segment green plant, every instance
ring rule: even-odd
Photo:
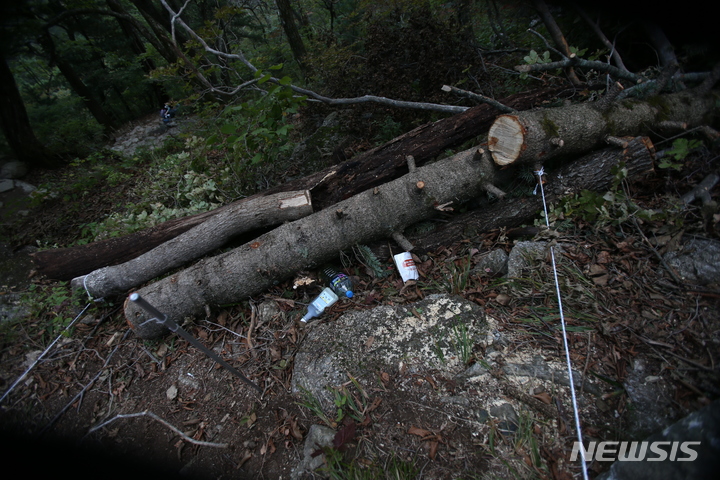
[[[384,267],[369,247],[357,244],[353,247],[353,251],[358,262],[365,266],[376,278],[386,278],[390,273],[388,269]]]
[[[22,296],[22,303],[28,307],[32,319],[37,321],[38,331],[42,338],[44,343],[47,343],[61,334],[67,337],[71,336],[72,330],[66,330],[77,314],[83,301],[81,294],[74,294],[66,282],[60,282],[50,286],[44,286],[32,284]]]
[[[289,76],[285,76],[276,83],[270,85],[259,98],[252,98],[238,105],[227,107],[224,113],[228,120],[221,128],[221,133],[226,135],[225,143],[233,149],[241,160],[252,165],[267,162],[272,163],[275,159],[291,152],[294,146],[289,140],[289,134],[293,126],[288,120],[291,115],[297,113],[300,107],[305,104],[306,96],[296,96],[290,87],[292,80]],[[272,72],[266,73],[259,70],[255,73],[256,84],[261,87],[272,78]],[[219,143],[219,137],[215,136],[208,139],[208,143]],[[271,70],[280,70],[284,66],[280,64],[269,68]]]
[[[628,190],[626,181],[628,173],[626,166],[621,162],[612,169],[614,176],[610,190],[602,194],[588,190],[584,190],[578,194],[567,197],[560,201],[558,207],[549,210],[550,222],[569,217],[575,217],[593,225],[597,229],[610,225],[620,225],[634,218],[642,220],[657,220],[666,218],[666,214],[654,210],[642,208],[634,202]]]
[[[551,61],[550,55],[549,51],[545,51],[541,56],[534,50],[530,50],[529,54],[524,57],[523,58],[526,63],[530,65],[541,63],[550,63]]]
[[[694,149],[698,148],[702,145],[701,141],[694,139],[689,140],[684,138],[679,138],[674,141],[671,149],[667,151],[665,156],[662,157],[658,166],[659,168],[666,169],[671,168],[679,172],[683,165],[682,163],[676,163],[685,159]],[[672,162],[673,158],[676,162]]]
[[[445,274],[445,281],[443,286],[446,291],[451,294],[461,294],[468,286],[470,278],[470,273],[472,264],[470,256],[469,257],[448,262],[448,270]]]
[[[419,470],[415,462],[402,460],[394,453],[390,455],[383,461],[377,459],[371,462],[365,461],[361,463],[356,459],[347,460],[341,450],[333,448],[324,448],[326,464],[317,471],[324,473],[329,478],[337,480],[374,480],[378,479],[397,480],[409,480],[417,478]]]
[[[325,414],[325,413],[320,402],[314,394],[303,386],[299,386],[302,398],[297,404],[308,409],[324,423],[329,426],[334,426],[333,420]]]
[[[466,323],[462,322],[456,322],[452,328],[455,348],[458,355],[464,364],[468,364],[472,357],[473,342],[472,337],[469,333]]]

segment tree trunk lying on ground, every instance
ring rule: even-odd
[[[438,207],[449,202],[461,202],[485,192],[488,180],[494,177],[490,159],[477,154],[478,149],[472,149],[431,165],[411,171],[408,175],[339,203],[334,207],[282,226],[233,251],[203,260],[191,267],[139,290],[140,294],[165,314],[176,320],[202,314],[206,305],[215,306],[239,301],[263,291],[275,282],[291,277],[298,271],[316,266],[352,246],[390,237],[410,225],[434,215]],[[626,138],[626,149],[610,148],[590,154],[546,176],[546,198],[550,201],[587,189],[604,189],[613,181],[613,168],[623,161],[630,177],[652,170],[653,146],[648,138]],[[482,231],[523,222],[535,216],[542,207],[541,198],[537,196],[500,202],[475,214],[464,217],[441,237],[421,239],[421,245],[455,241],[463,235],[468,224]],[[151,339],[164,335],[167,331],[161,324],[148,321],[146,314],[128,301],[124,309],[127,320],[141,338]]]
[[[299,220],[282,225],[251,242],[226,253],[202,260],[190,267],[139,290],[140,295],[166,315],[177,321],[203,313],[206,304],[213,306],[236,302],[265,290],[275,282],[289,278],[297,272],[312,267],[337,256],[339,252],[359,243],[363,244],[386,237],[434,214],[437,207],[452,202],[461,203],[482,193],[486,185],[494,176],[494,166],[487,155],[478,155],[477,147],[412,171],[397,180],[365,191],[324,210]],[[126,302],[125,313],[127,320],[141,338],[154,338],[167,333],[166,328],[157,322],[150,322],[146,313],[130,302]]]
[[[101,268],[83,276],[73,279],[71,283],[73,289],[84,288],[91,297],[100,298],[123,293],[154,278],[199,258],[220,248],[232,238],[242,233],[300,218],[313,214],[309,190],[275,194],[233,204],[233,208],[226,209],[190,230],[123,264]]]
[[[33,254],[33,260],[38,273],[57,280],[70,280],[106,266],[126,262],[187,231],[226,209],[232,208],[236,203],[270,194],[295,190],[312,190],[314,209],[320,210],[367,189],[394,179],[406,172],[405,159],[407,155],[412,155],[419,166],[450,149],[476,137],[487,130],[498,112],[487,105],[478,105],[462,113],[421,126],[381,146],[360,154],[345,162],[300,179],[295,180],[209,212],[170,221],[140,232],[76,247],[46,250]],[[504,104],[519,110],[530,108],[557,97],[564,89],[554,89],[520,93],[502,100]]]
[[[584,190],[603,192],[611,185],[615,177],[614,168],[622,161],[625,165],[628,178],[636,178],[653,171],[654,147],[648,137],[623,138],[628,143],[625,149],[610,147],[593,152],[554,171],[547,172],[543,186],[548,205],[570,195],[578,194]],[[542,199],[538,192],[536,196],[508,199],[495,203],[486,208],[473,211],[454,217],[450,223],[443,224],[431,232],[408,237],[418,250],[431,250],[443,245],[451,244],[459,238],[473,238],[482,233],[499,228],[513,228],[532,221],[543,208]]]
[[[590,102],[556,108],[541,109],[499,116],[490,128],[488,135],[488,147],[496,164],[504,166],[516,163],[528,163],[538,166],[554,157],[581,154],[613,141],[617,137],[629,135],[633,136],[666,130],[677,131],[705,123],[715,104],[715,97],[711,94],[700,94],[690,91],[653,97],[647,100],[628,99],[618,102]]]

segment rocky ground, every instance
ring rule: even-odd
[[[314,272],[303,272],[252,300],[212,310],[184,327],[261,387],[261,395],[174,334],[152,343],[135,337],[121,316],[122,297],[99,303],[75,300],[73,312],[67,287],[39,278],[27,279],[26,245],[7,246],[2,276],[4,312],[25,315],[22,321],[2,330],[0,422],[6,458],[14,458],[29,476],[64,473],[77,476],[181,478],[390,478],[578,478],[581,464],[569,460],[576,435],[562,333],[547,238],[514,238],[503,231],[492,231],[416,256],[419,281],[403,284],[390,258],[379,258],[380,271],[357,252],[346,252],[341,267],[354,278],[356,297],[336,303],[315,324],[299,324],[307,304],[322,288]],[[558,273],[584,440],[640,440],[707,406],[717,411],[720,380],[720,296],[716,231],[703,223],[699,209],[689,208],[682,229],[661,221],[599,227],[579,220],[569,223],[552,239],[558,253]],[[653,207],[659,190],[688,191],[711,164],[712,154],[696,159],[694,174],[679,179],[659,170],[630,188],[636,200]],[[45,309],[32,301],[42,293],[54,294],[58,309]],[[611,463],[594,461],[588,466],[591,479],[609,470]],[[38,211],[26,204],[27,214],[41,218],[58,211]],[[77,318],[75,326],[63,335],[62,326]],[[149,136],[136,128],[130,137]]]

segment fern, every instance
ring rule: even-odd
[[[383,278],[389,275],[388,270],[383,268],[383,266],[371,249],[367,246],[358,244],[353,247],[353,250],[359,262],[368,268],[376,278]]]

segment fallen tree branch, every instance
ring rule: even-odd
[[[635,178],[653,170],[654,146],[647,137],[638,137],[633,139],[627,139],[628,148],[622,149],[609,147],[587,154],[580,158],[557,169],[546,170],[544,189],[548,205],[566,196],[573,195],[585,190],[602,192],[610,186],[615,176],[614,169],[620,162],[624,163],[629,178]],[[454,242],[458,238],[471,238],[484,232],[501,228],[513,228],[532,221],[543,208],[542,199],[538,196],[513,198],[491,204],[487,207],[456,216],[450,223],[441,224],[430,232],[411,236],[410,239],[419,251],[427,251]]]
[[[190,437],[174,426],[157,415],[150,411],[146,410],[141,412],[129,414],[119,414],[112,418],[90,429],[86,435],[86,436],[100,429],[117,420],[130,418],[145,417],[150,417],[168,428],[178,435],[184,440],[196,445],[218,448],[228,448],[228,443],[219,443],[196,440]]]
[[[515,111],[511,108],[491,98],[472,92],[460,89],[459,88],[447,85],[442,86],[443,91],[450,93],[454,93],[457,95],[472,99],[492,106],[499,111],[505,113],[509,113]]]
[[[248,243],[231,251],[203,260],[184,270],[140,289],[138,293],[172,320],[203,314],[205,305],[213,306],[236,302],[263,291],[276,282],[289,278],[301,270],[315,267],[356,244],[366,244],[402,231],[408,226],[435,215],[435,206],[451,201],[461,203],[483,193],[484,187],[495,175],[495,168],[486,156],[476,155],[476,147],[420,168],[394,181],[363,192],[337,204],[331,209],[326,209],[291,223],[284,224]],[[125,317],[138,335],[146,340],[167,334],[167,329],[156,322],[148,322],[148,315],[131,302],[125,302]]]
[[[308,215],[313,212],[309,190],[280,193],[246,200],[214,216],[186,232],[123,264],[101,268],[81,277],[74,278],[71,283],[73,290],[85,289],[91,298],[100,298],[123,293],[150,280],[220,248],[232,238],[240,234],[264,227],[298,219]]]
[[[405,108],[448,113],[460,113],[471,107],[436,104],[424,102],[412,102],[371,95],[349,98],[332,98],[321,95],[311,90],[291,84],[288,86],[295,92],[329,105],[351,105],[367,103],[374,103],[399,108]],[[242,52],[233,54],[220,51],[209,46],[206,41],[184,22],[180,16],[167,4],[166,0],[161,1],[167,11],[171,13],[173,26],[177,23],[190,35],[201,44],[205,51],[226,59],[238,60],[246,66],[254,74],[260,70],[248,60]],[[211,92],[229,96],[236,94],[240,89],[226,90],[214,86],[210,87]],[[267,81],[277,84],[281,84],[281,80],[271,76]]]
[[[643,81],[643,77],[628,71],[603,62],[587,60],[575,56],[569,59],[569,57],[559,61],[544,63],[538,63],[527,65],[519,65],[514,67],[514,70],[520,73],[529,73],[574,67],[578,67],[596,70],[597,72],[608,74],[615,78],[628,80],[634,83],[638,83]]]
[[[682,196],[681,199],[684,204],[690,204],[696,199],[700,199],[705,206],[712,201],[710,191],[720,180],[720,176],[716,173],[710,173],[702,181],[691,190]]]
[[[489,106],[484,104],[473,107],[462,113],[420,126],[380,146],[313,174],[272,188],[268,190],[211,211],[165,222],[146,230],[81,246],[43,250],[31,255],[38,273],[57,280],[70,280],[107,266],[126,262],[185,232],[218,214],[233,208],[240,202],[276,193],[305,189],[312,190],[314,210],[321,210],[374,186],[390,181],[403,174],[406,167],[405,157],[412,155],[419,166],[433,159],[448,149],[454,148],[488,130],[497,113]],[[546,100],[557,96],[568,89],[558,88],[515,94],[501,101],[515,110],[525,110],[536,106]]]
[[[712,95],[688,91],[655,97],[649,101],[627,100],[606,105],[601,102],[590,102],[555,108],[542,109],[499,116],[490,128],[488,135],[488,147],[496,164],[502,166],[523,162],[536,166],[554,157],[578,155],[599,147],[609,138],[630,135],[646,134],[666,121],[679,122],[692,126],[702,125],[716,106]]]

